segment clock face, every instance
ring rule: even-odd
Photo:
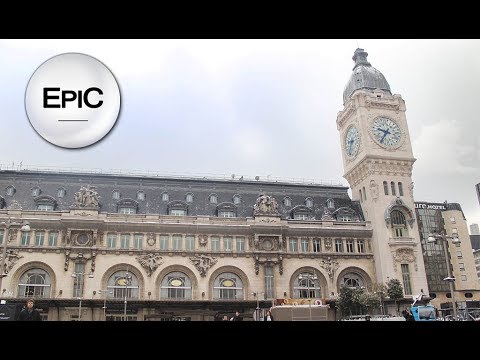
[[[360,142],[360,136],[358,130],[355,126],[350,126],[348,130],[347,131],[345,139],[345,150],[346,154],[350,157],[354,157],[357,153],[359,148]]]
[[[392,120],[388,118],[382,117],[378,117],[373,123],[372,128],[372,132],[375,139],[381,146],[393,148],[400,144],[401,136],[401,132],[400,128],[397,123]]]

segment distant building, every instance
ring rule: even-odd
[[[474,254],[475,263],[478,280],[480,281],[480,249],[476,249],[478,250],[474,250],[473,254]]]
[[[480,248],[480,235],[470,235],[470,239],[473,251],[474,250],[479,250]]]
[[[480,183],[479,183],[475,185],[478,199],[478,200],[480,204]]]
[[[430,233],[444,234],[448,236],[458,235],[460,244],[453,244],[450,238],[447,242],[447,255],[450,260],[450,269],[454,278],[455,298],[459,308],[465,307],[465,301],[480,300],[480,285],[478,281],[471,243],[466,220],[460,205],[455,203],[437,203],[415,202],[416,213],[418,221],[426,273],[430,295],[433,299],[432,303],[438,307],[451,307],[451,300],[452,296],[448,283],[444,279],[448,276],[445,249],[441,240],[434,243],[427,242]]]
[[[477,224],[471,224],[470,227],[470,231],[471,235],[480,235],[479,225]]]

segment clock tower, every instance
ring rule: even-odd
[[[337,115],[337,126],[340,136],[344,169],[344,176],[352,189],[352,199],[360,202],[366,221],[371,223],[373,233],[372,237],[377,283],[386,283],[389,279],[396,278],[402,283],[405,297],[423,292],[427,296],[428,289],[419,234],[415,216],[413,194],[412,170],[415,160],[412,149],[405,112],[405,103],[400,95],[391,93],[390,87],[384,76],[367,61],[368,54],[363,49],[357,48],[353,57],[355,63],[352,74],[345,88],[343,95],[344,108]]]

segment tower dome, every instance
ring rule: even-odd
[[[352,75],[345,87],[343,95],[343,103],[345,104],[351,97],[356,90],[361,89],[372,91],[378,88],[386,92],[391,95],[390,87],[382,73],[373,67],[371,65],[367,60],[368,53],[363,50],[365,49],[357,48],[352,58],[355,62]]]

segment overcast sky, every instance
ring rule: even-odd
[[[343,177],[340,139],[336,126],[336,114],[343,109],[342,93],[354,66],[352,55],[357,47],[364,48],[372,65],[383,73],[390,85],[392,93],[401,94],[406,103],[406,114],[416,161],[413,168],[414,196],[416,201],[460,203],[469,223],[480,223],[480,208],[474,186],[480,182],[480,121],[479,117],[480,73],[480,40],[375,40],[371,39],[297,40],[0,40],[0,114],[1,122],[0,163],[6,165],[38,166],[111,170],[116,169],[199,175],[243,176],[247,177],[308,179],[349,185]],[[95,145],[81,149],[65,149],[52,145],[41,138],[30,125],[24,109],[24,92],[30,77],[39,65],[51,57],[66,52],[81,52],[97,58],[110,68],[121,87],[122,109],[118,122],[107,136]]]

